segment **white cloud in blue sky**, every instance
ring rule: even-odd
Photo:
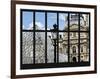
[[[22,28],[24,29],[25,27],[23,24]]]
[[[67,17],[63,14],[60,14],[59,19],[63,21],[65,21],[65,17]]]
[[[45,29],[43,24],[41,22],[37,22],[35,23],[37,27],[36,28],[43,30]],[[24,29],[32,29],[33,27],[33,22],[32,22],[27,26],[29,27]],[[25,26],[24,25],[24,27],[25,27]]]
[[[27,26],[29,26],[28,29],[32,29],[33,27],[33,22],[32,22]]]
[[[40,22],[37,22],[35,23],[37,27],[36,28],[43,30],[45,30],[45,26]],[[30,30],[33,28],[33,22],[31,22],[28,26],[28,28],[25,28],[24,24],[23,26],[23,30],[24,28]],[[47,30],[50,30],[48,27]]]
[[[40,28],[38,29],[44,30],[45,29],[44,25],[40,22],[36,22],[36,25]]]
[[[66,13],[60,13],[59,16],[59,28],[60,30],[64,30],[65,27],[67,23],[66,21],[68,14]]]

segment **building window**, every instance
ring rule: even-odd
[[[83,25],[81,29],[80,23],[80,19],[82,15],[86,18],[85,16],[89,16],[87,17],[89,18],[90,14],[89,13],[73,12],[53,11],[37,10],[33,10],[21,9],[21,23],[20,27],[21,27],[20,33],[21,33],[20,41],[20,45],[21,49],[20,48],[21,64],[21,69],[27,69],[38,68],[55,67],[72,66],[73,66],[76,64],[74,62],[74,65],[69,61],[72,59],[76,62],[76,58],[72,58],[71,57],[70,49],[71,49],[73,53],[76,53],[77,51],[78,55],[78,61],[81,61],[80,60],[80,50],[83,51],[83,48],[80,48],[80,44],[87,44],[84,40],[85,39],[87,39],[89,44],[90,44],[90,30],[86,30],[86,28],[89,28],[89,23],[87,23],[87,27]],[[88,35],[89,36],[85,38],[81,38],[80,33],[87,33]],[[75,36],[72,39],[72,33]],[[80,64],[76,65],[78,66],[82,66]],[[74,38],[76,35],[77,35],[77,38]],[[76,45],[74,46],[71,48],[72,45]],[[84,41],[82,42],[81,42],[82,40]],[[65,65],[62,64],[66,63],[65,64]],[[75,47],[78,46],[77,48]],[[90,49],[89,47],[88,50]],[[87,20],[89,21],[89,19]],[[77,62],[79,63],[81,62]]]
[[[76,37],[76,33],[73,33],[73,37]]]
[[[73,49],[73,53],[76,53],[76,46],[73,46],[72,51]]]
[[[81,52],[83,52],[83,46],[81,46]]]
[[[73,57],[73,62],[77,62],[77,61],[76,57]]]

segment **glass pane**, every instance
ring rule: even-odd
[[[45,32],[35,32],[35,63],[45,63]]]
[[[47,28],[48,30],[53,29],[53,25],[56,24],[57,24],[57,13],[49,13],[48,11],[47,16]]]
[[[78,25],[79,14],[75,13],[70,13],[69,20],[70,24],[69,22],[70,26],[70,31],[74,31],[78,30],[79,26]]]
[[[88,31],[89,29],[89,14],[81,14],[80,17],[80,30],[84,31]]]
[[[31,32],[22,32],[22,64],[32,64],[33,62],[33,33]]]
[[[53,42],[54,44],[51,34],[51,32],[47,32],[47,63],[54,63],[54,49]]]
[[[89,34],[87,33],[82,32],[84,33],[80,33],[80,59],[82,62],[87,61],[89,61]]]
[[[78,62],[78,44],[79,46],[78,41],[78,33],[76,32],[70,32],[70,62]]]
[[[68,33],[66,32],[59,32],[59,62],[67,62],[68,60]]]
[[[59,30],[68,30],[68,14],[66,13],[59,13]]]
[[[32,30],[33,28],[33,12],[31,12],[23,11],[22,14],[23,18],[22,19],[22,24],[23,22],[22,26],[24,30],[30,30],[28,29]]]
[[[35,12],[35,22],[36,28],[35,26],[36,30],[45,30],[45,13],[43,12]]]

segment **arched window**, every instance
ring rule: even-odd
[[[76,53],[76,46],[73,46],[73,53]]]
[[[81,52],[83,52],[83,46],[81,46]]]
[[[73,37],[76,37],[76,33],[73,33]]]
[[[73,57],[73,62],[77,62],[76,57]]]

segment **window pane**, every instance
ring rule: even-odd
[[[68,33],[66,32],[59,32],[59,62],[67,62],[68,60]]]
[[[24,30],[28,30],[31,29],[32,31],[33,27],[33,12],[31,12],[23,11],[22,14],[23,17],[22,20],[23,25],[22,23],[22,27]]]
[[[70,62],[78,62],[78,44],[79,46],[78,39],[78,33],[76,32],[70,32]]]
[[[54,45],[53,47],[54,43],[51,35],[51,32],[47,32],[47,63],[54,63]]]
[[[45,32],[35,32],[35,63],[45,63]]]
[[[82,62],[85,61],[89,61],[89,37],[88,33],[83,33],[85,32],[81,33],[80,34],[80,59]]]
[[[70,24],[69,22],[70,26],[70,31],[74,31],[78,30],[79,26],[78,28],[78,24],[79,14],[75,13],[70,13],[69,20]]]
[[[45,12],[35,12],[35,22],[36,28],[35,26],[36,30],[45,30]]]
[[[68,14],[66,13],[59,13],[59,30],[66,30],[67,32],[68,28]]]
[[[22,32],[22,64],[32,64],[33,62],[33,32]]]
[[[89,29],[89,14],[81,14],[80,17],[80,30],[84,31],[88,31]]]
[[[53,25],[56,24],[57,24],[57,13],[49,13],[48,11],[47,16],[47,28],[48,30],[53,29]]]

